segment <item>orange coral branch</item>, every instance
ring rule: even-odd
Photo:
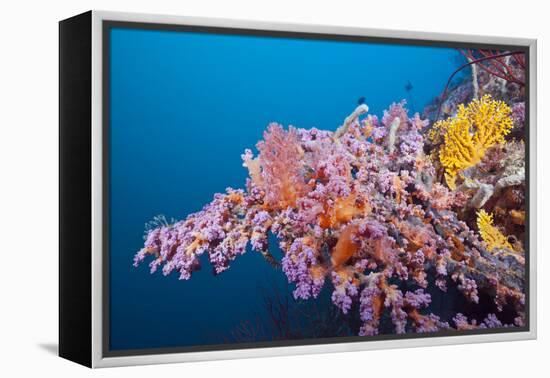
[[[353,225],[348,225],[342,232],[335,247],[333,249],[331,259],[332,263],[334,267],[339,267],[344,263],[352,256],[357,252],[359,246],[353,241],[353,237],[355,232],[357,232],[357,226]]]

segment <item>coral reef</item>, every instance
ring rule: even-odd
[[[216,275],[228,269],[234,259],[250,250],[260,252],[270,264],[280,267],[294,288],[294,299],[309,300],[319,297],[323,289],[332,291],[331,302],[343,315],[355,313],[361,321],[354,333],[361,335],[520,326],[525,322],[525,260],[521,253],[525,219],[523,142],[504,139],[517,121],[511,115],[516,106],[484,96],[468,105],[460,105],[456,115],[440,123],[426,137],[429,121],[416,114],[409,118],[404,102],[392,104],[381,119],[366,113],[369,107],[362,103],[336,132],[269,125],[262,141],[257,144],[258,156],[248,149],[241,157],[249,173],[245,190],[229,188],[201,210],[180,221],[161,224],[147,232],[144,247],[133,257],[136,266],[149,257],[151,273],[161,267],[164,275],[177,271],[181,279],[188,279],[201,267],[200,257],[206,253]],[[449,302],[463,305],[440,314],[432,304],[435,296],[443,296]],[[267,241],[270,235],[275,235],[282,255],[280,259]],[[495,221],[510,218],[509,224],[497,228]],[[446,180],[442,182],[438,170],[445,169]]]

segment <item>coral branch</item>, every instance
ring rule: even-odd
[[[367,104],[361,104],[347,117],[346,117],[342,126],[338,128],[334,134],[334,138],[337,139],[341,137],[342,135],[346,133],[349,128],[350,125],[356,121],[359,117],[359,116],[368,112],[369,108]]]
[[[487,245],[487,249],[491,251],[497,249],[506,248],[510,250],[514,250],[510,244],[506,239],[506,238],[493,224],[493,215],[486,212],[483,209],[477,212],[477,223],[481,237]]]
[[[484,156],[487,149],[498,143],[504,143],[504,136],[509,133],[513,125],[510,107],[500,101],[493,100],[489,95],[485,95],[479,100],[474,100],[466,107],[461,105],[456,116],[447,120],[436,123],[430,135],[431,139],[435,141],[439,133],[443,134],[444,143],[439,153],[441,163],[445,169],[447,183],[450,188],[455,189],[455,178],[460,171],[479,163]]]

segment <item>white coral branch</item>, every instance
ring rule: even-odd
[[[397,135],[397,131],[400,125],[401,121],[399,117],[395,117],[390,126],[390,129],[388,135],[388,150],[390,154],[394,152],[395,148],[396,139]]]
[[[472,78],[473,90],[473,98],[475,99],[479,99],[479,92],[478,73],[478,68],[476,64],[472,64],[471,67]],[[468,60],[471,62],[470,58]]]
[[[346,133],[349,128],[350,125],[357,120],[359,116],[368,112],[369,108],[366,104],[360,104],[349,116],[345,118],[343,125],[336,130],[334,134],[334,139],[338,139],[343,135]]]

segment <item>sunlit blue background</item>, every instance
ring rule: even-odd
[[[200,209],[217,192],[222,192],[227,186],[243,187],[247,176],[240,157],[244,149],[254,147],[267,124],[272,121],[304,128],[314,127],[335,130],[355,107],[358,98],[364,96],[373,114],[380,115],[391,103],[407,98],[418,111],[440,94],[450,73],[458,66],[457,53],[452,49],[313,40],[114,28],[111,32],[110,79],[110,350],[201,345],[221,342],[239,322],[262,312],[258,288],[273,281],[285,283],[282,271],[274,272],[258,253],[249,253],[237,259],[229,270],[215,277],[207,264],[188,281],[178,281],[176,276],[149,275],[147,263],[135,269],[132,265],[133,255],[142,247],[144,223],[159,214],[180,219]],[[412,82],[411,99],[404,87]]]

